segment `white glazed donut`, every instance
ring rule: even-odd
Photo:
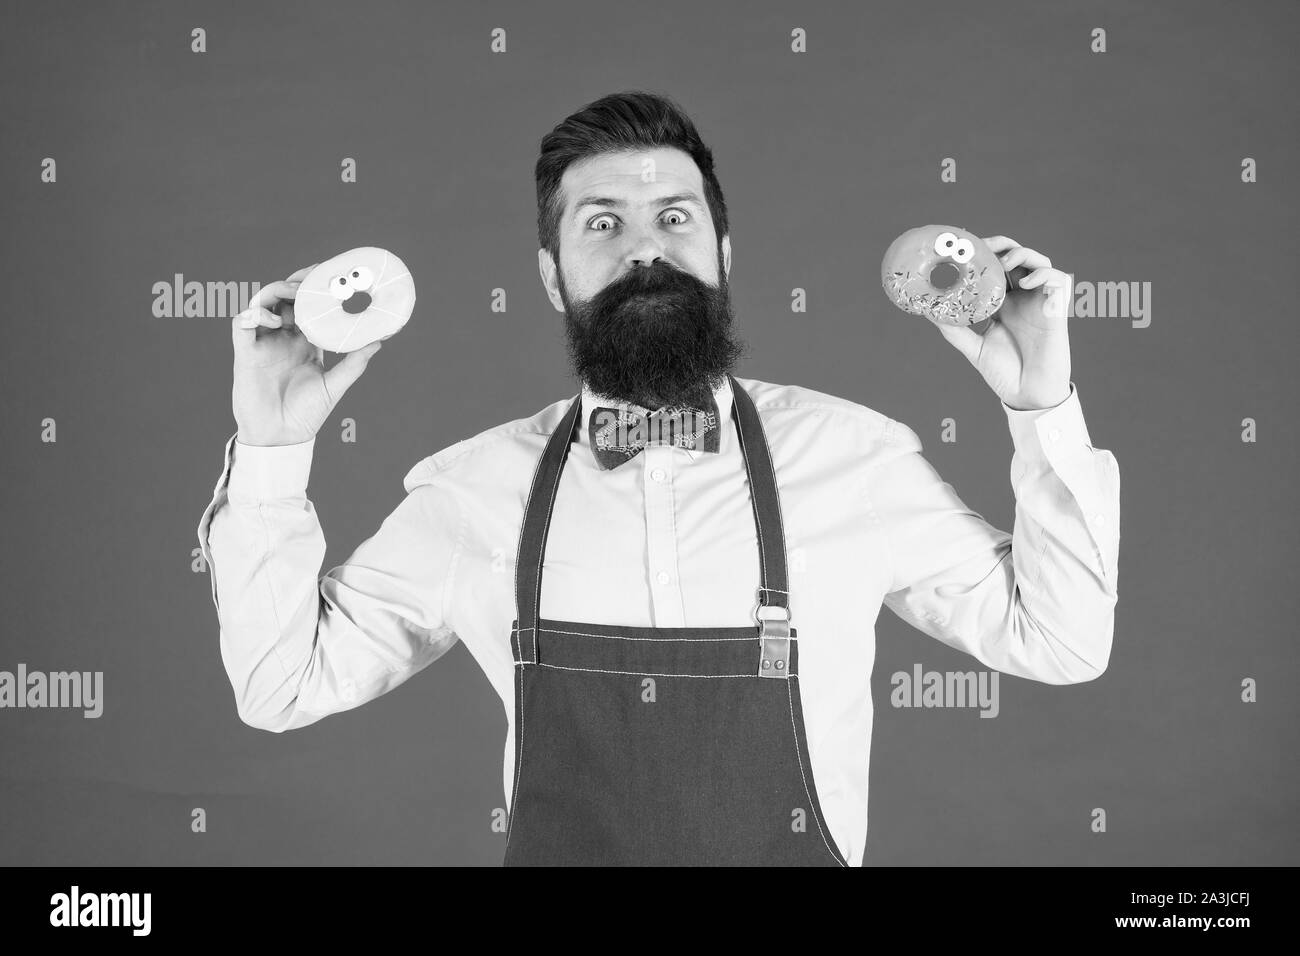
[[[416,299],[413,281],[405,264],[393,253],[374,247],[361,247],[344,253],[320,264],[309,273],[299,287],[294,304],[294,322],[309,342],[327,351],[341,353],[354,351],[400,330],[409,319]]]

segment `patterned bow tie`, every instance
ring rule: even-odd
[[[717,453],[720,445],[719,411],[715,400],[711,396],[704,409],[682,405],[665,407],[653,413],[632,404],[624,408],[595,407],[589,418],[589,434],[593,453],[598,465],[605,470],[613,469],[636,456],[648,444],[659,443],[692,450]]]

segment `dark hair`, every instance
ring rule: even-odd
[[[587,105],[565,119],[543,138],[535,169],[538,209],[538,244],[558,260],[559,224],[561,213],[560,183],[563,173],[574,162],[599,153],[663,147],[674,147],[688,153],[702,173],[706,203],[712,216],[718,243],[728,232],[726,204],[714,170],[712,152],[702,141],[694,125],[685,112],[669,98],[660,94],[642,91],[626,91],[605,96]]]

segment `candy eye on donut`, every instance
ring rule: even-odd
[[[962,239],[957,241],[956,245],[952,252],[952,258],[957,262],[961,264],[966,264],[973,258],[975,250],[973,244],[968,240]]]
[[[331,278],[328,285],[328,291],[331,296],[340,301],[348,299],[354,291],[348,275],[343,275]]]
[[[358,291],[368,291],[371,287],[374,281],[373,271],[369,267],[363,266],[358,266],[347,274],[347,278],[352,288]]]
[[[958,242],[957,238],[953,233],[945,231],[939,234],[934,243],[934,251],[941,256],[948,256],[952,254]]]

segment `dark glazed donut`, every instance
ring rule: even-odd
[[[1006,294],[1006,277],[1000,261],[984,241],[961,228],[942,225],[928,225],[907,231],[892,242],[882,260],[882,285],[890,300],[905,312],[923,316],[939,324],[965,326],[987,319],[1001,307]]]

